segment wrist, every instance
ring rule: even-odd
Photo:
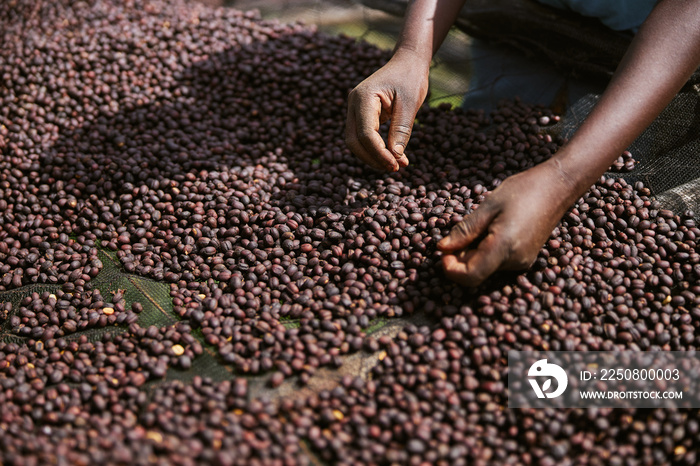
[[[584,150],[583,153],[577,153],[575,146],[568,144],[563,147],[548,161],[558,172],[563,184],[568,186],[567,192],[570,197],[566,200],[574,201],[589,189],[603,175],[614,159],[606,160],[610,157],[602,157],[596,158],[590,157],[590,152]]]
[[[396,46],[392,56],[392,61],[405,62],[409,64],[413,68],[421,71],[426,74],[428,73],[432,59],[432,55],[431,51],[424,50],[411,44],[405,43],[401,43]]]
[[[568,160],[555,156],[539,165],[548,172],[547,182],[553,188],[549,191],[554,195],[551,200],[555,208],[561,215],[582,195],[586,192],[595,181],[588,183],[584,176],[582,178],[580,168],[567,164]]]

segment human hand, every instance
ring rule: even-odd
[[[428,64],[422,65],[420,60],[409,52],[396,53],[388,63],[358,85],[349,95],[346,131],[346,142],[351,151],[360,159],[374,168],[382,170],[395,171],[409,163],[404,151],[409,139],[416,115],[427,94],[428,86]],[[387,147],[379,133],[379,125],[391,119],[389,130]]]
[[[479,207],[451,230],[450,234],[438,242],[438,248],[444,252],[443,267],[449,279],[467,286],[477,286],[495,271],[525,269],[533,263],[540,249],[570,205],[578,196],[575,185],[556,160],[550,160],[526,171],[507,178],[497,189],[490,193]],[[467,249],[478,238],[478,244]]]

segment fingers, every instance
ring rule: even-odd
[[[402,99],[396,98],[394,104],[393,114],[391,115],[391,119],[388,136],[388,148],[393,154],[400,166],[404,167],[408,165],[408,160],[404,152],[410,138],[415,117],[415,113],[407,109]]]
[[[490,209],[487,205],[483,204],[477,209],[452,228],[449,235],[438,242],[438,248],[444,252],[449,253],[463,249],[485,232],[495,215],[495,211]]]
[[[364,147],[357,135],[357,126],[354,117],[349,117],[347,122],[346,131],[346,143],[348,147],[357,157],[368,165],[378,170],[386,170],[395,171],[392,163],[391,165],[383,163],[371,155]]]
[[[352,152],[363,161],[374,168],[382,170],[397,171],[400,166],[394,155],[386,148],[384,142],[379,133],[380,116],[382,112],[382,106],[379,96],[374,96],[370,98],[358,97],[356,93],[351,93],[349,103],[346,130],[346,143]]]
[[[500,268],[502,264],[506,261],[508,254],[508,247],[493,234],[489,234],[481,241],[476,249],[461,251],[455,255],[449,254],[443,257],[443,267],[448,278],[453,281],[466,286],[475,287],[479,285],[488,277]]]

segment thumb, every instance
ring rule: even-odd
[[[448,236],[439,241],[437,246],[441,251],[449,253],[466,247],[480,236],[486,231],[496,213],[482,205],[465,218],[459,223],[453,227]]]
[[[415,113],[407,109],[402,99],[397,96],[394,103],[394,107],[392,112],[388,136],[388,148],[397,159],[405,158],[404,152],[409,140],[415,118]]]

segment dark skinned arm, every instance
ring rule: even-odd
[[[393,55],[388,63],[361,83],[350,93],[346,129],[346,143],[356,156],[372,167],[383,170],[396,171],[409,164],[404,151],[410,137],[415,117],[427,94],[429,67],[434,53],[441,45],[465,0],[415,0],[409,5],[401,32]],[[391,119],[388,137],[388,148],[379,134],[379,125]]]
[[[656,6],[635,37],[606,90],[589,116],[569,142],[548,161],[507,179],[470,215],[454,228],[437,246],[444,252],[443,265],[449,278],[464,285],[477,286],[496,270],[521,269],[531,265],[545,241],[568,208],[601,176],[612,163],[662,111],[700,63],[700,0],[664,0]],[[471,243],[483,236],[477,245]]]

